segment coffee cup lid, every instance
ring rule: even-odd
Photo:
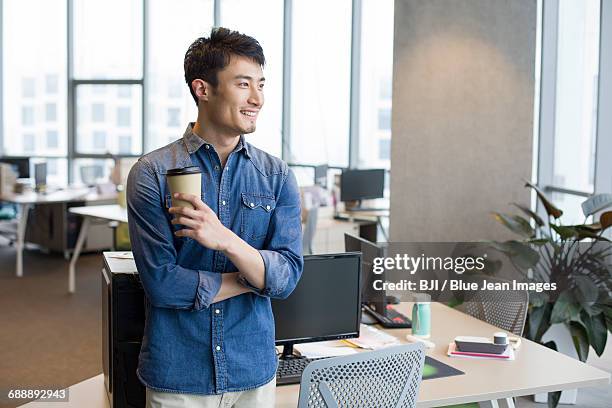
[[[188,167],[171,169],[166,172],[167,176],[181,175],[190,174],[194,174],[201,173],[200,167],[196,166],[190,166]]]

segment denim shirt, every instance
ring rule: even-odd
[[[243,135],[223,168],[214,147],[193,133],[190,123],[181,139],[141,157],[130,172],[127,185],[129,231],[134,258],[145,293],[146,320],[137,373],[142,383],[149,388],[160,391],[210,395],[250,389],[266,384],[274,377],[277,365],[273,316],[269,298],[285,298],[293,291],[301,275],[303,264],[299,190],[295,177],[285,162],[258,149],[246,142]],[[168,169],[197,166],[202,170],[202,199],[218,216],[222,224],[259,251],[265,266],[265,287],[212,304],[221,284],[221,274],[238,270],[223,253],[206,248],[191,238],[174,236],[174,232],[184,226],[171,224],[171,197],[165,175]]]

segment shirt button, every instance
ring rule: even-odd
[[[226,205],[226,201],[224,200],[222,200],[222,205]]]
[[[268,210],[272,209],[271,208],[270,205],[267,205],[266,208]]]
[[[221,168],[217,165],[215,165],[214,169],[217,171],[221,170],[219,169]]]
[[[219,309],[215,309],[215,313],[218,314],[220,314],[220,310]]]
[[[208,144],[205,144],[205,148],[208,150],[210,147]]]
[[[216,349],[215,347],[216,351],[220,351],[221,349],[221,347],[220,346],[216,346]]]
[[[252,207],[254,207],[254,203],[251,202],[250,205]]]

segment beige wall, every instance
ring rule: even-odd
[[[490,216],[491,210],[511,211],[510,202],[529,203],[530,195],[522,180],[531,178],[534,110],[534,78],[537,10],[536,0],[395,0],[394,67],[391,172],[391,206],[390,237],[392,241],[452,241],[508,238],[508,234]]]

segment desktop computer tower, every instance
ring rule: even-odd
[[[125,273],[112,273],[106,264],[102,271],[103,339],[103,369],[105,386],[111,408],[138,408],[145,407],[145,388],[140,382],[136,374],[138,360],[144,328],[145,315],[144,302],[144,293],[137,274]]]

